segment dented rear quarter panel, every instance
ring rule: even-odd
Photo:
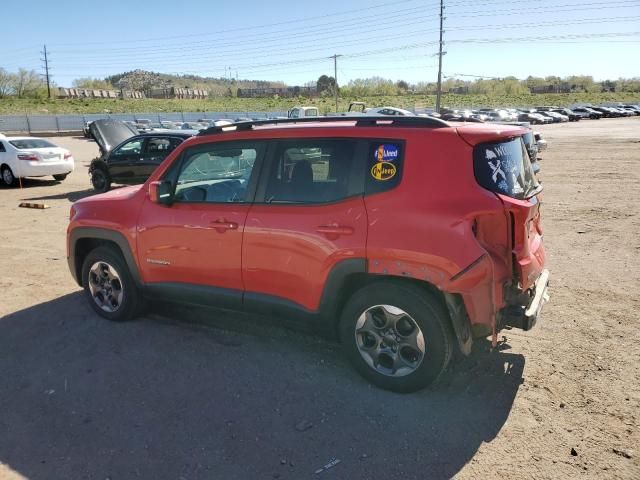
[[[462,295],[471,323],[493,324],[497,310],[505,304],[501,285],[511,277],[508,220],[501,201],[496,195],[482,188],[476,183],[473,170],[472,146],[458,135],[454,127],[424,131],[415,129],[407,137],[403,176],[400,185],[391,191],[365,197],[368,219],[367,255],[370,273],[408,277],[429,282],[446,293],[458,293]],[[477,224],[478,238],[473,233],[475,219],[480,219]]]

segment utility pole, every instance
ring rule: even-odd
[[[44,59],[41,59],[44,63],[46,80],[47,86],[48,99],[51,99],[50,84],[49,65],[47,48],[45,44],[44,46],[44,50],[40,53],[44,55]]]
[[[443,51],[443,38],[444,4],[444,0],[440,0],[440,19],[439,54],[439,65],[437,87],[436,112],[440,112],[441,103],[442,85],[442,58],[444,54]]]
[[[343,56],[338,54],[334,54],[334,55],[328,58],[333,58],[334,62],[334,86],[335,104],[336,114],[338,111],[338,91],[337,70],[337,58]]]

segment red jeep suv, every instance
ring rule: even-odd
[[[545,267],[539,196],[541,188],[533,173],[520,126],[480,124],[452,124],[433,118],[410,117],[388,118],[362,116],[355,118],[315,118],[250,122],[211,128],[179,145],[142,186],[126,187],[78,201],[71,208],[67,239],[69,268],[97,314],[118,322],[138,315],[147,297],[283,317],[338,337],[355,368],[374,385],[397,391],[416,391],[437,379],[446,368],[455,347],[468,354],[474,338],[493,336],[505,325],[530,330],[547,298],[548,272]]]

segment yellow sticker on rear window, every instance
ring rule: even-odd
[[[384,162],[379,162],[373,165],[371,169],[371,176],[375,179],[381,181],[385,181],[390,179],[395,176],[397,171],[396,167],[393,163],[382,161]]]

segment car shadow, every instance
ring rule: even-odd
[[[89,308],[81,291],[7,315],[0,322],[0,467],[32,479],[67,478],[314,478],[314,472],[336,458],[341,461],[323,474],[328,478],[450,478],[472,459],[481,444],[493,440],[507,419],[522,380],[524,357],[500,349],[489,354],[485,343],[457,365],[455,373],[438,386],[415,394],[401,395],[376,389],[357,376],[341,356],[338,344],[263,324],[258,319],[212,311],[205,313],[186,308],[150,315],[133,322],[111,323],[101,319]]]
[[[27,198],[21,199],[27,201],[42,201],[51,200],[66,199],[72,202],[100,193],[93,189],[84,190],[41,196]]]
[[[23,178],[21,179],[16,179],[14,185],[10,187],[7,187],[3,185],[0,188],[21,189],[25,189],[55,185],[62,182],[55,180],[52,178]]]

